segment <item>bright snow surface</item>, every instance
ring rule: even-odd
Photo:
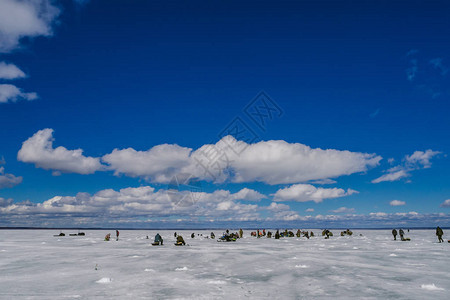
[[[246,298],[299,299],[450,299],[450,243],[438,243],[433,230],[413,230],[405,235],[411,238],[410,242],[394,241],[389,230],[355,230],[352,237],[341,237],[338,230],[333,230],[335,236],[326,241],[315,229],[316,238],[283,238],[279,240],[251,237],[248,230],[244,231],[244,238],[234,242],[219,242],[205,238],[212,231],[178,231],[189,246],[181,247],[174,246],[174,231],[154,230],[120,231],[120,241],[115,241],[115,231],[87,230],[85,236],[68,236],[78,231],[65,230],[66,237],[53,237],[60,232],[56,230],[0,230],[0,299],[65,299],[69,298],[162,299],[242,299]],[[164,246],[152,246],[151,242],[158,231],[164,239]],[[111,242],[104,241],[104,235],[111,232]],[[223,231],[214,230],[217,238]],[[196,233],[194,240],[190,236],[192,232]]]

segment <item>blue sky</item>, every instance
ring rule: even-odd
[[[425,226],[450,225],[449,149],[450,73],[450,4],[444,1],[247,1],[22,1],[4,0],[0,5],[0,145],[0,226],[128,226],[132,227],[243,224],[314,226],[351,226],[379,227],[383,225]],[[189,193],[184,186],[177,186],[177,197],[194,197],[193,205],[180,205],[166,192],[174,178],[184,180],[187,174],[198,180],[198,190]],[[212,149],[229,160],[212,171],[198,165],[205,151]],[[244,125],[244,134],[225,137],[236,125]],[[266,117],[262,119],[252,114],[256,109]]]

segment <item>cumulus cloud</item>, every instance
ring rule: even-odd
[[[22,182],[22,178],[21,176],[17,177],[12,174],[8,174],[4,172],[4,166],[0,167],[0,189],[3,188],[10,188],[15,186],[21,183]]]
[[[8,199],[7,199],[0,197],[0,208],[3,207],[7,207],[11,205],[12,205],[13,201],[14,200],[10,198]]]
[[[262,199],[264,199],[268,197],[254,190],[246,188],[243,188],[238,192],[234,194],[233,195],[235,200],[240,200],[255,201],[259,201]]]
[[[4,62],[0,62],[0,79],[12,80],[13,79],[23,78],[26,77],[25,73],[16,66],[17,65],[12,64],[8,64]]]
[[[270,184],[280,184],[304,182],[312,180],[326,180],[331,178],[363,172],[378,165],[381,157],[374,154],[335,150],[331,149],[324,150],[318,148],[314,149],[300,143],[289,143],[279,140],[273,140],[250,144],[237,140],[231,136],[226,136],[215,144],[207,144],[196,150],[176,145],[160,145],[153,147],[146,151],[137,151],[131,148],[121,150],[115,149],[112,153],[105,155],[102,159],[116,175],[123,174],[134,177],[143,177],[153,182],[166,183],[177,173],[187,173],[195,175],[198,179],[219,182],[227,180],[238,183],[258,181]],[[234,151],[235,147],[246,150],[239,155]]]
[[[113,170],[115,175],[124,174],[133,177],[142,177],[152,182],[163,183],[168,183],[176,174],[183,173],[189,173],[186,169],[191,165],[190,156],[192,149],[176,145],[162,144],[153,147],[146,151],[137,151],[131,148],[119,150],[115,149],[109,154],[103,156],[102,161],[108,164],[110,170]]]
[[[291,144],[284,141],[270,141],[248,144],[242,141],[238,141],[231,136],[226,136],[214,144],[204,145],[196,150],[174,144],[167,144],[157,145],[145,151],[139,151],[132,148],[116,149],[102,157],[101,161],[107,166],[103,169],[113,171],[116,176],[123,175],[143,178],[150,182],[159,183],[170,183],[173,178],[179,174],[189,174],[194,178],[218,183],[229,181],[238,183],[259,181],[269,184],[285,184],[311,181],[315,180],[323,184],[336,183],[329,177],[337,177],[366,171],[370,168],[378,165],[381,157],[371,154],[347,151],[314,149],[304,145],[296,143]],[[86,157],[82,156],[82,150],[68,150],[63,147],[52,149],[52,129],[45,129],[40,131],[24,143],[18,155],[19,160],[34,163],[39,167],[64,172],[73,172],[87,175],[103,168],[98,158]],[[235,153],[233,147],[237,145],[245,146],[246,150],[239,155]]]
[[[448,199],[444,201],[441,205],[441,207],[450,207],[450,199]]]
[[[55,175],[59,174],[59,172],[66,173],[91,174],[104,168],[103,167],[100,162],[100,158],[90,157],[83,156],[83,149],[69,150],[61,146],[53,149],[53,129],[48,129],[48,128],[39,131],[23,143],[17,157],[19,161],[35,164],[36,167],[42,168],[48,170],[53,170]]]
[[[338,177],[344,175],[349,175],[355,173],[365,172],[370,168],[378,165],[381,157],[371,154],[330,149],[325,150],[317,148],[313,149],[308,146],[298,143],[289,143],[279,140],[270,140],[248,145],[245,151],[238,157],[230,162],[234,175],[233,181],[238,182],[260,181],[270,184],[294,183]]]
[[[265,209],[272,213],[272,216],[267,219],[270,220],[276,220],[289,221],[293,221],[300,220],[301,216],[296,212],[291,210],[291,209],[288,205],[280,203],[273,202]]]
[[[187,206],[180,206],[169,197],[166,190],[162,189],[158,190],[150,186],[123,188],[118,191],[111,189],[102,190],[92,195],[85,193],[79,193],[75,196],[56,196],[41,203],[34,204],[26,203],[21,204],[0,198],[0,213],[7,215],[27,215],[51,218],[56,217],[63,217],[84,218],[90,222],[96,222],[96,218],[131,220],[138,218],[145,218],[149,220],[156,220],[171,219],[179,217],[192,219],[199,218],[204,218],[216,221],[218,220],[239,221],[255,220],[259,218],[259,207],[253,204],[243,204],[236,200],[243,197],[229,191],[223,190],[217,190],[211,193],[201,192],[196,192],[198,201],[195,205]],[[248,189],[241,194],[253,194],[258,192]]]
[[[396,200],[392,200],[390,203],[391,206],[401,206],[406,205],[406,202],[404,201]]]
[[[313,208],[310,208],[306,209],[306,212],[314,212],[314,209]]]
[[[434,157],[441,153],[441,152],[429,149],[425,151],[416,151],[410,155],[406,155],[403,160],[402,164],[391,168],[387,170],[385,174],[376,179],[372,180],[372,183],[378,183],[388,181],[396,181],[405,178],[410,177],[412,171],[421,169],[430,168],[431,164],[430,160]]]
[[[325,199],[337,198],[351,195],[358,192],[349,188],[346,192],[344,189],[336,188],[316,188],[315,186],[308,184],[296,184],[279,190],[274,194],[274,201],[291,201],[302,202],[313,201],[317,203],[321,202]]]
[[[346,214],[354,213],[355,211],[355,209],[353,208],[341,207],[335,210],[330,211],[332,212],[335,213],[348,213]]]
[[[437,151],[433,151],[429,149],[425,151],[416,151],[412,154],[405,157],[405,159],[409,167],[417,167],[418,165],[423,167],[424,168],[430,168],[431,164],[430,159],[437,155],[441,153],[442,152]]]
[[[428,214],[422,214],[415,212],[402,212],[391,214],[380,212],[358,215],[353,213],[306,216],[302,216],[285,204],[273,202],[268,206],[239,203],[236,194],[226,190],[217,190],[209,193],[199,192],[198,201],[195,205],[187,206],[180,206],[170,200],[166,190],[161,189],[157,190],[150,186],[124,188],[119,190],[108,189],[102,190],[94,194],[80,193],[74,196],[56,196],[41,203],[32,203],[28,201],[16,203],[11,199],[0,198],[0,226],[46,226],[50,227],[61,226],[86,227],[115,226],[146,228],[150,225],[169,228],[180,227],[184,228],[188,224],[196,224],[201,227],[209,226],[214,227],[239,226],[252,223],[252,227],[277,227],[281,224],[285,227],[307,227],[312,228],[329,227],[364,227],[433,226],[450,222],[450,215],[442,213]],[[343,212],[343,208],[337,210]]]
[[[29,0],[25,1],[11,0],[2,0],[0,3],[0,52],[9,52],[19,47],[21,39],[26,37],[31,38],[39,36],[52,36],[52,24],[53,22],[59,14],[59,9],[49,0]]]
[[[0,84],[0,103],[13,102],[15,102],[21,99],[27,100],[29,101],[34,100],[38,98],[37,94],[33,92],[31,93],[26,93],[24,92],[19,88],[14,85],[10,84]]]

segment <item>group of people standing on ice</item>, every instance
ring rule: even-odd
[[[396,229],[392,229],[392,234],[394,238],[395,241],[397,236],[399,233],[401,241],[410,241],[410,238],[405,238],[403,229],[399,229],[398,233]],[[438,226],[436,229],[436,235],[438,238],[439,243],[444,242],[443,238],[442,237],[444,234],[442,229]],[[409,228],[407,231],[409,232]],[[450,243],[450,239],[448,242]]]
[[[296,236],[299,237],[303,236],[309,239],[309,238],[314,236],[314,232],[303,231],[298,229],[295,236],[293,232],[286,229],[280,233],[278,229],[274,236],[276,240],[282,237],[292,237]],[[228,229],[227,229],[220,239],[222,241],[235,241],[239,238],[243,238],[243,230],[239,228],[239,232],[234,233],[230,233]],[[410,238],[405,238],[405,233],[403,229],[395,230],[397,229],[392,229],[392,234],[395,240],[397,240],[397,235],[401,236],[400,237],[401,241],[410,241]],[[266,235],[266,229],[260,230],[258,229],[257,231],[251,232],[251,236],[259,237],[267,236],[267,238],[272,238],[272,232],[268,231]],[[175,232],[174,235],[176,241],[175,245],[186,245],[183,237]],[[438,226],[436,229],[436,235],[438,238],[439,243],[444,242],[443,237],[444,233],[442,229]],[[158,232],[155,237],[153,245],[163,245],[163,240],[160,234]],[[333,236],[332,232],[325,228],[321,234],[327,239],[331,236]],[[354,234],[348,229],[341,232],[341,236]],[[105,237],[105,241],[110,241],[111,236],[109,232]],[[120,240],[119,239],[119,232],[120,231],[116,230],[116,241]],[[211,239],[215,239],[215,235],[212,231],[210,235]],[[191,233],[191,238],[195,238],[195,233]],[[407,231],[409,232],[409,228]],[[450,239],[448,242],[450,243]]]

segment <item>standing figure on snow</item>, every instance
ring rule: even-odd
[[[392,235],[394,236],[394,240],[396,240],[397,232],[397,230],[395,229],[392,230]]]
[[[119,232],[120,231],[116,230],[116,241],[118,241],[119,237]]]
[[[402,241],[406,240],[404,238],[404,233],[403,229],[400,229],[399,232],[400,237]]]
[[[438,226],[436,229],[436,234],[438,237],[439,243],[444,242],[444,240],[442,238],[443,234],[443,230]]]

